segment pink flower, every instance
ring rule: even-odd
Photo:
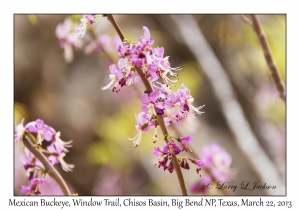
[[[154,153],[153,151],[154,156],[159,157],[160,157],[164,154],[162,150],[158,147],[154,147]]]
[[[73,48],[78,47],[76,48],[80,48],[82,45],[82,44],[81,40],[76,37],[72,27],[74,25],[73,24],[72,20],[68,19],[67,18],[64,22],[57,25],[55,33],[58,38],[60,41],[60,47],[64,49],[64,57],[67,63],[72,61],[74,56],[73,53]]]
[[[74,165],[66,163],[63,158],[66,156],[65,152],[69,152],[67,148],[71,147],[72,141],[65,142],[60,139],[60,132],[56,132],[55,129],[45,124],[43,120],[39,119],[35,121],[29,122],[24,128],[23,124],[23,120],[18,126],[15,126],[15,140],[17,137],[18,141],[25,134],[29,140],[36,141],[37,146],[35,145],[37,150],[41,150],[43,152],[48,155],[48,159],[53,165],[61,162],[62,169],[66,171],[71,171]],[[33,194],[37,195],[41,194],[40,189],[40,185],[46,182],[44,178],[47,173],[43,164],[25,147],[24,150],[26,155],[21,157],[21,161],[25,170],[26,170],[27,177],[30,182],[30,186],[22,186],[21,191],[24,194],[29,195]],[[42,144],[43,140],[49,141],[51,142],[46,151],[42,148]],[[31,134],[36,134],[36,138],[34,135]]]
[[[66,154],[65,155],[64,150],[67,148],[61,147],[56,147],[55,144],[52,144],[48,146],[47,149],[52,155],[49,156],[48,159],[52,165],[54,165],[60,163],[63,170],[67,172],[72,170],[74,167],[74,165],[73,164],[69,164],[65,162],[63,158],[64,158]]]
[[[193,193],[200,193],[204,195],[206,195],[208,192],[208,188],[209,190],[212,183],[212,179],[210,175],[206,175],[204,176],[200,179],[201,180],[197,182],[192,185],[191,188],[190,188]]]
[[[91,25],[95,23],[95,14],[86,14],[84,15],[83,15],[86,20],[87,20],[90,25],[91,23]]]
[[[27,148],[24,148],[24,151],[26,156],[21,156],[21,162],[22,162],[25,169],[26,170],[30,167],[39,166],[37,167],[42,167],[42,168],[44,167],[42,163],[37,159],[35,157]]]
[[[136,116],[137,122],[136,128],[138,131],[137,135],[133,138],[129,138],[129,140],[133,140],[134,146],[136,147],[140,144],[142,136],[142,133],[148,131],[153,125],[154,127],[154,122],[149,115],[143,112],[142,112],[137,115],[139,116]]]
[[[190,167],[187,161],[188,160],[183,159],[180,164],[181,167],[188,170],[190,169]]]
[[[52,139],[52,132],[50,131],[50,127],[48,125],[44,124],[44,121],[39,119],[35,120],[37,121],[30,122],[24,127],[30,132],[38,134],[37,135],[37,144],[41,145],[43,140],[51,141]]]
[[[85,35],[86,31],[88,25],[91,25],[95,23],[95,15],[83,15],[83,17],[80,21],[80,25],[75,28],[76,31],[77,29],[77,33],[76,35],[80,38],[81,38]]]
[[[102,90],[108,89],[112,89],[113,92],[118,92],[120,90],[121,86],[120,81],[121,81],[123,76],[122,71],[118,70],[115,65],[111,65],[110,68],[110,73],[111,73],[109,77],[110,77],[111,82],[109,84],[102,88]]]
[[[53,128],[49,126],[50,128],[51,133],[52,131],[52,141],[50,146],[47,147],[50,147],[51,145],[56,152],[60,154],[62,152],[66,152],[64,153],[68,152],[68,150],[67,148],[69,148],[73,146],[71,145],[73,141],[71,140],[66,142],[64,141],[60,138],[61,134],[60,131],[58,132],[55,131],[54,128]]]
[[[170,173],[172,173],[174,169],[174,166],[172,161],[170,161],[168,167],[167,168]]]
[[[175,155],[179,154],[181,151],[180,149],[175,142],[168,142],[163,148],[163,150],[158,149],[160,148],[155,148],[154,155],[158,155],[158,164],[156,164],[160,169],[161,165],[164,169],[165,171],[166,169],[171,173],[172,173],[174,169],[174,166],[172,162],[172,157],[174,154],[171,154],[170,151],[170,147],[171,145],[174,149],[174,150]],[[170,163],[167,165],[168,161]]]
[[[154,154],[153,152],[154,156],[158,157],[157,158],[157,162],[158,163],[154,164],[160,168],[160,167],[164,167],[163,168],[165,171],[168,167],[168,165],[167,164],[169,160],[168,155],[168,153],[164,153],[159,147],[154,147]]]
[[[204,106],[195,107],[191,104],[194,102],[194,98],[190,95],[190,91],[183,83],[182,85],[182,89],[179,89],[177,92],[177,93],[180,97],[181,102],[184,108],[184,111],[188,111],[191,110],[192,115],[195,119],[195,112],[200,115],[205,112],[200,111]]]
[[[154,39],[150,37],[150,33],[149,29],[145,26],[142,27],[142,28],[144,35],[139,38],[140,43],[147,46],[151,46],[154,42]]]
[[[230,154],[226,152],[226,150],[218,145],[217,143],[213,142],[211,144],[207,145],[202,148],[201,157],[201,159],[205,161],[205,168],[211,168],[212,174],[217,181],[226,181],[230,178],[231,174],[230,163],[231,165],[232,159],[232,158]]]
[[[44,184],[46,182],[44,178],[35,178],[31,180],[30,179],[30,183],[31,185],[41,183],[39,184]]]
[[[163,148],[163,152],[165,153],[169,153],[169,150],[170,146],[173,146],[175,155],[179,154],[181,151],[181,150],[175,142],[168,142]]]
[[[21,186],[21,192],[26,195],[28,195],[31,191],[31,186]]]
[[[193,136],[188,136],[180,138],[180,141],[182,145],[183,149],[184,150],[188,151],[188,147],[187,147],[186,143],[189,142],[193,140]]]
[[[145,93],[143,94],[142,95],[140,99],[142,103],[142,104],[141,108],[143,112],[151,114],[155,114],[155,111],[154,106],[155,106],[158,95],[156,92],[151,92],[149,95]]]
[[[24,119],[25,118],[23,118],[20,124],[16,125],[15,123],[14,128],[14,141],[16,142],[20,142],[18,141],[22,140],[23,137],[26,130],[24,126],[23,127]]]
[[[30,186],[21,186],[21,192],[24,194],[28,195],[33,194],[37,195],[41,194],[40,190],[40,186],[41,184],[45,184],[45,182],[46,182],[44,178],[34,178],[30,180]]]
[[[206,163],[202,160],[196,160],[196,164],[200,167],[204,166],[205,164]]]

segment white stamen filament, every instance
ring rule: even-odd
[[[178,102],[174,104],[174,107],[179,115],[183,118],[187,116],[182,113],[187,113],[179,107],[180,105],[180,103]]]
[[[154,136],[152,137],[153,141],[154,144],[158,139],[158,127],[155,127],[154,130]]]
[[[149,114],[155,114],[154,105],[151,103],[148,105],[147,106]]]
[[[152,64],[152,58],[150,56],[150,52],[146,52],[145,55],[148,66],[150,64]]]
[[[17,125],[17,132],[14,136],[14,138],[18,137],[19,138],[23,136],[25,132],[25,129],[22,124],[18,124],[20,125]]]
[[[107,85],[104,87],[102,87],[102,90],[105,90],[111,88],[115,83],[117,79],[117,76],[113,74],[109,74],[111,75],[109,76],[111,80],[111,82]]]
[[[72,168],[74,168],[74,165],[72,164],[68,164],[64,161],[63,157],[64,159],[65,153],[62,153],[58,158],[58,159],[61,164],[63,170],[67,172],[70,171],[72,171]]]
[[[173,112],[172,113],[171,109],[165,109],[165,112],[167,116],[171,119],[175,118],[175,116]]]
[[[128,79],[126,83],[127,86],[133,85],[134,83],[134,78],[130,78],[132,79]]]
[[[204,113],[206,112],[201,112],[200,109],[201,109],[206,105],[204,105],[197,107],[192,106],[194,105],[190,105],[192,109],[200,115],[203,113]]]
[[[166,76],[167,72],[165,72],[161,75],[165,83],[169,86],[175,86],[170,82],[176,83],[174,82],[178,82],[178,80],[172,80],[170,79]]]
[[[43,140],[42,135],[43,135],[43,131],[41,130],[39,130],[37,134],[37,144],[41,145]]]
[[[88,20],[86,18],[82,18],[81,21],[80,25],[79,26],[75,28],[78,32],[79,39],[80,38],[81,38],[85,35],[88,24]]]
[[[56,133],[55,138],[56,143],[60,148],[63,152],[68,152],[68,151],[67,147],[68,148],[72,147],[71,143],[74,141],[71,140],[66,142],[61,139],[60,136],[61,135],[60,131]]]
[[[172,91],[170,87],[168,86],[164,89],[164,93],[168,94],[167,95]]]
[[[133,138],[128,138],[129,140],[133,140],[134,145],[135,147],[139,145],[140,144],[143,131],[138,131],[137,135]]]
[[[187,98],[187,103],[189,106],[194,102],[194,98],[189,98],[188,100]]]

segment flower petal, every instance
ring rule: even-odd
[[[150,96],[150,99],[152,103],[155,103],[158,97],[158,93],[156,92],[151,92],[149,96]]]
[[[144,35],[144,36],[146,39],[147,40],[151,39],[150,38],[150,33],[149,29],[145,26],[142,27]]]
[[[150,99],[149,98],[148,94],[144,93],[144,95],[143,93],[140,99],[142,103],[147,105],[151,103]]]

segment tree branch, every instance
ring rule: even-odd
[[[266,60],[267,64],[269,68],[277,89],[283,101],[286,102],[286,98],[285,85],[282,79],[279,71],[275,61],[272,55],[270,47],[266,36],[259,19],[257,15],[251,15],[252,23],[254,30],[255,31],[258,38],[261,46],[263,50],[264,56]]]
[[[243,21],[245,21],[247,24],[252,25],[252,21],[249,19],[244,15],[239,15]]]
[[[44,166],[46,170],[50,177],[52,177],[57,183],[61,189],[64,195],[71,195],[71,193],[67,185],[64,180],[61,176],[56,170],[53,166],[43,154],[37,149],[36,149],[30,141],[28,136],[26,135],[24,136],[27,138],[23,138],[23,142],[24,146],[28,148],[28,149]]]
[[[120,28],[116,22],[113,16],[114,15],[109,14],[108,13],[107,18],[111,23],[114,27],[118,34],[122,42],[126,39],[125,38]]]
[[[275,167],[266,154],[261,148],[256,137],[252,131],[248,121],[245,118],[242,107],[236,98],[234,91],[227,74],[203,35],[194,17],[190,15],[179,16],[171,15],[172,18],[182,37],[182,41],[187,45],[201,66],[211,84],[214,93],[218,102],[219,102],[221,109],[223,115],[229,128],[242,152],[244,153],[253,169],[260,178],[262,182],[276,183],[276,189],[272,190],[266,190],[267,194],[278,195],[285,193],[284,182],[283,184]]]
[[[173,147],[169,147],[171,155],[172,154],[173,154],[172,159],[173,164],[178,178],[182,193],[182,195],[187,196],[187,191],[182,173],[181,168],[179,164],[176,156],[174,152],[174,148]],[[152,91],[153,93],[153,89],[150,83],[143,73],[141,69],[140,68],[136,68],[137,72],[139,75],[149,95]],[[114,15],[109,14],[108,13],[107,18],[111,23],[114,27],[118,34],[122,42],[125,39],[123,34],[120,28],[116,22],[113,16]],[[168,132],[163,119],[162,115],[157,115],[157,117],[158,123],[161,129],[164,136],[168,136]],[[168,144],[168,141],[165,137],[165,140]],[[156,107],[155,110],[157,111]]]

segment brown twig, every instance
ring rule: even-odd
[[[187,190],[185,184],[184,178],[179,164],[176,156],[174,152],[174,148],[171,146],[168,148],[170,149],[170,153],[173,154],[172,160],[179,182],[182,193],[183,196],[187,196]],[[153,89],[149,81],[145,76],[140,68],[136,68],[137,72],[139,75],[149,95],[152,91],[153,93]],[[107,18],[111,23],[114,27],[118,34],[121,40],[124,41],[125,38],[120,28],[116,22],[113,16],[108,14],[107,17]],[[168,134],[168,132],[163,119],[162,115],[157,115],[157,117],[158,123],[161,129],[164,136],[166,137]],[[165,141],[168,142],[168,140],[169,139],[165,138]]]
[[[170,153],[173,154],[172,158],[172,162],[173,164],[178,178],[182,193],[182,195],[187,196],[187,190],[185,184],[184,178],[179,164],[176,156],[174,152],[174,149],[171,145],[170,147]],[[148,93],[154,92],[153,91],[153,89],[147,78],[144,75],[141,69],[140,68],[136,68],[136,69],[144,84]],[[168,132],[163,119],[162,115],[157,115],[157,117],[158,123],[161,129],[164,136],[168,136]],[[165,137],[165,141],[168,142],[168,141]],[[156,108],[155,109],[157,112]]]
[[[228,76],[210,45],[208,43],[194,17],[190,15],[178,16],[172,15],[171,17],[174,21],[176,27],[178,28],[182,38],[181,41],[188,46],[205,73],[212,87],[212,89],[220,106],[224,118],[239,148],[245,156],[250,166],[258,176],[262,182],[269,182],[276,183],[276,189],[272,190],[266,190],[266,193],[272,195],[277,195],[284,194],[285,192],[284,184],[278,174],[276,167],[259,144],[257,139],[253,132],[251,127],[245,117],[244,112],[236,96]]]
[[[285,85],[282,79],[279,71],[275,61],[272,55],[270,47],[266,36],[259,19],[257,15],[251,15],[252,23],[254,30],[256,33],[263,51],[264,55],[265,58],[269,68],[277,89],[283,101],[286,102],[286,98]]]
[[[252,21],[247,17],[244,15],[239,15],[243,21],[245,21],[247,24],[252,25]]]
[[[176,155],[175,155],[173,146],[170,146],[169,149],[170,149],[170,153],[173,154],[172,158],[172,162],[176,172],[179,182],[182,193],[182,195],[187,196],[187,191],[184,179],[181,168],[177,159]]]
[[[113,16],[114,15],[109,14],[108,13],[107,18],[111,23],[114,27],[118,34],[122,42],[126,39],[125,38],[120,28],[116,22]]]
[[[36,149],[30,141],[28,136],[26,135],[24,136],[27,138],[23,138],[23,142],[24,146],[28,148],[28,149],[44,166],[46,170],[50,177],[52,177],[57,183],[61,189],[64,195],[71,195],[71,193],[67,185],[61,176],[52,165],[44,155],[37,149]]]

